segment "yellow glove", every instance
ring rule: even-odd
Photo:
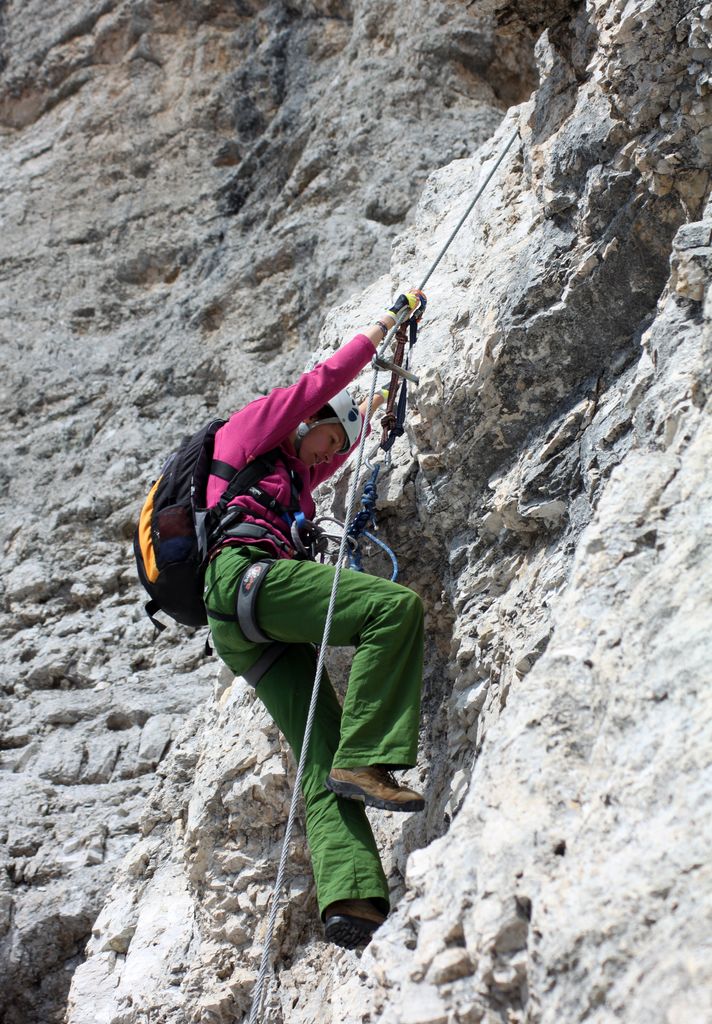
[[[386,311],[391,316],[397,320],[400,312],[406,308],[409,308],[409,318],[415,312],[417,320],[421,318],[427,304],[427,299],[424,293],[418,289],[414,291],[400,294],[395,301],[392,307]]]

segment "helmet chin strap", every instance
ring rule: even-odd
[[[314,426],[303,421],[297,426],[296,435],[294,443],[294,449],[298,457],[299,455],[302,441]]]
[[[337,416],[332,417],[326,417],[310,424],[304,421],[301,422],[297,428],[294,444],[295,452],[299,456],[302,440],[306,437],[308,433],[316,427],[325,424],[335,424],[340,426],[343,431],[343,426]]]

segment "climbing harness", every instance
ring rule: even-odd
[[[252,564],[244,573],[238,588],[235,609],[235,614],[226,614],[210,608],[206,606],[207,618],[225,622],[237,622],[242,633],[250,641],[257,644],[272,644],[273,640],[262,632],[256,619],[256,606],[257,596],[267,574],[274,563],[275,559],[263,559]]]
[[[262,678],[282,654],[289,648],[289,644],[285,642],[272,642],[260,656],[256,663],[247,670],[242,672],[242,678],[251,686],[256,687]]]
[[[342,532],[322,641],[319,648],[315,676],[295,782],[279,863],[259,970],[255,986],[248,1024],[256,1024],[261,1008],[264,985],[269,967],[270,954],[275,925],[284,886],[284,877],[296,816],[296,812],[314,719],[334,613],[339,582],[348,543],[348,530]],[[364,421],[366,425],[370,421],[379,370],[389,370],[398,377],[418,384],[418,378],[395,362],[384,358],[384,354],[392,338],[410,314],[410,309],[403,309],[394,325],[386,334],[372,362],[373,370]],[[482,194],[518,135],[518,129],[515,130],[464,214],[431,265],[419,287],[422,290]],[[345,522],[352,523],[360,470],[363,463],[367,430],[363,428],[356,457],[353,479],[348,495]]]
[[[258,593],[267,574],[274,563],[274,559],[266,559],[252,564],[243,574],[238,590],[236,606],[236,615],[239,627],[246,639],[256,643],[271,643],[272,639],[264,634],[257,623],[256,614],[256,605]]]

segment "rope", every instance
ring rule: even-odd
[[[363,494],[361,498],[361,510],[355,517],[350,526],[346,523],[348,536],[353,543],[353,547],[349,553],[349,567],[359,571],[363,571],[359,541],[368,526],[375,527],[376,504],[378,499],[377,488],[377,480],[381,466],[376,465],[373,469],[369,482],[365,485]]]
[[[343,529],[322,640],[319,652],[315,677],[287,824],[285,832],[264,945],[249,1018],[249,1024],[256,1024],[261,1009],[263,990],[269,966],[269,960],[275,924],[281,901],[287,858],[296,816],[296,811],[316,709],[317,702],[334,612],[338,587],[347,545],[347,530]],[[360,471],[363,461],[367,431],[365,427],[370,421],[379,368],[374,362],[382,356],[393,334],[410,313],[405,309],[384,339],[374,359],[373,371],[364,420],[345,517],[345,524],[352,522]],[[422,290],[472,210],[518,134],[516,130],[461,219],[429,269],[420,286]]]
[[[364,492],[361,498],[362,509],[356,516],[347,531],[348,537],[353,546],[349,554],[349,568],[355,571],[363,572],[362,556],[360,546],[360,538],[365,537],[381,549],[390,557],[392,565],[391,582],[395,582],[398,574],[398,564],[396,556],[390,547],[383,541],[367,530],[368,525],[375,528],[376,505],[378,497],[377,492],[377,480],[381,465],[375,465],[373,469],[371,478],[364,488]]]
[[[373,543],[381,548],[391,559],[392,567],[391,582],[395,582],[397,580],[399,569],[397,558],[394,552],[386,543],[376,536],[368,531],[364,531],[363,535]]]

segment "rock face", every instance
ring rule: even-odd
[[[398,550],[402,577],[427,603],[427,641],[421,761],[409,780],[427,790],[423,816],[373,815],[395,909],[365,953],[348,953],[322,943],[304,839],[294,842],[264,1019],[275,1022],[380,1021],[384,1024],[569,1023],[685,1024],[709,1019],[712,807],[709,609],[710,605],[710,278],[712,274],[710,7],[657,0],[388,5],[375,2],[57,4],[56,12],[33,2],[0,9],[4,352],[2,707],[0,978],[2,1024],[235,1022],[249,1013],[295,764],[249,688],[202,657],[202,638],[170,630],[151,645],[129,559],[133,519],[172,437],[295,375],[318,348],[324,353],[377,312],[403,281],[419,281],[513,131],[520,133],[490,187],[431,278],[407,430],[380,489],[382,535]],[[324,508],[342,509],[349,472],[324,495]]]
[[[462,10],[451,17],[444,4],[424,5],[406,34],[399,9],[368,3],[114,2],[2,4],[0,115],[3,138],[0,180],[2,235],[3,454],[2,767],[0,831],[4,868],[0,875],[0,984],[3,1024],[61,1019],[71,979],[118,865],[139,838],[139,819],[164,758],[190,713],[208,701],[216,664],[202,661],[202,639],[181,640],[176,631],[152,645],[131,565],[130,540],[137,511],[170,446],[207,417],[232,410],[261,390],[291,378],[311,355],[326,308],[387,270],[391,239],[411,217],[422,183],[433,168],[470,154],[498,125],[507,102],[528,96],[535,81],[530,31],[499,29],[493,19]],[[417,139],[407,143],[408,127],[427,108]]]

